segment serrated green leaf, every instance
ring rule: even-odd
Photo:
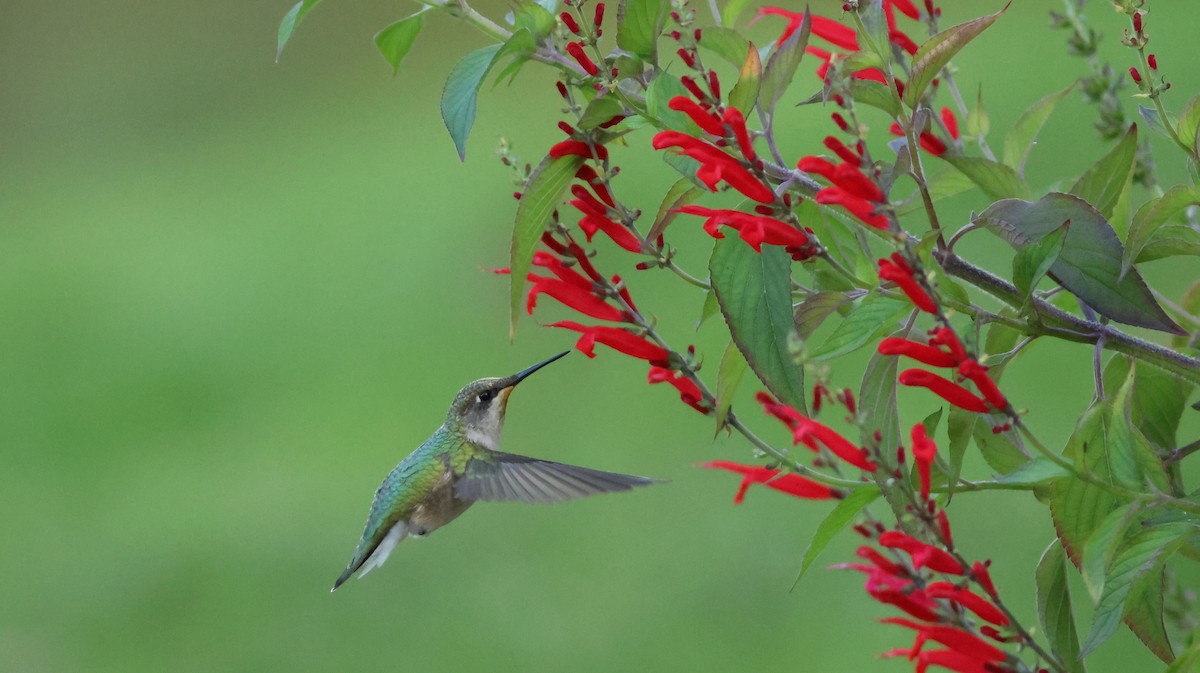
[[[659,208],[653,224],[647,235],[647,239],[652,241],[658,238],[678,215],[678,208],[691,203],[706,191],[696,186],[693,181],[685,178],[679,180],[669,188]]]
[[[831,314],[850,301],[849,297],[842,292],[822,291],[808,296],[800,304],[795,307],[794,316],[795,327],[801,340],[807,340]]]
[[[739,239],[728,237],[716,241],[710,261],[710,279],[732,337],[754,372],[771,393],[786,404],[803,411],[805,404],[803,368],[793,363],[787,340],[793,329],[790,289],[791,285],[791,257],[779,246],[764,246],[759,254]]]
[[[1028,198],[1030,191],[1028,186],[1017,172],[1009,166],[983,157],[973,157],[946,154],[940,157],[961,172],[982,189],[986,194],[995,199],[1012,198]]]
[[[905,104],[915,109],[925,90],[958,51],[992,25],[1008,7],[1008,4],[998,12],[957,25],[942,31],[925,41],[913,56],[908,85],[905,88],[903,99]]]
[[[647,89],[646,96],[647,112],[668,129],[680,131],[693,135],[700,135],[699,129],[685,113],[670,109],[668,101],[677,96],[691,96],[678,78],[666,72],[660,71]]]
[[[1109,513],[1127,502],[1108,491],[1073,477],[1054,482],[1050,497],[1051,513],[1058,536],[1065,550],[1075,565],[1081,565],[1085,542]],[[1108,402],[1091,406],[1079,420],[1063,454],[1075,463],[1078,470],[1089,472],[1096,478],[1107,480],[1110,476],[1107,460],[1107,433],[1111,412]]]
[[[475,119],[477,93],[481,83],[502,45],[490,45],[470,52],[458,62],[451,71],[444,87],[441,102],[441,113],[445,124],[452,138],[461,161],[465,161],[466,142]]]
[[[295,30],[307,15],[321,0],[300,0],[287,12],[281,21],[277,36],[277,46],[276,63],[280,59],[282,52]]]
[[[496,77],[493,84],[498,84],[507,77],[515,78],[521,68],[534,54],[537,49],[537,43],[529,28],[519,28],[500,46],[485,69],[484,76],[493,70],[508,57],[513,59]]]
[[[948,417],[947,429],[949,442],[948,447],[948,466],[947,495],[948,501],[952,499],[961,474],[962,465],[967,448],[974,433],[974,428],[979,415],[962,409],[958,407],[951,407]]]
[[[671,152],[660,152],[664,162],[699,188],[706,192],[710,190],[696,178],[696,174],[701,165],[698,161],[689,157]]]
[[[1177,132],[1183,144],[1188,147],[1195,147],[1200,128],[1200,94],[1196,94],[1184,107],[1179,114],[1176,124]]]
[[[1193,385],[1155,367],[1138,367],[1135,374],[1136,379],[1130,398],[1132,425],[1163,452],[1174,449],[1176,445],[1176,433]]]
[[[1141,206],[1134,216],[1128,233],[1122,261],[1121,274],[1124,275],[1140,257],[1144,249],[1162,225],[1191,205],[1200,204],[1200,187],[1188,185],[1180,185],[1172,188],[1160,197],[1151,199]]]
[[[863,486],[852,491],[830,511],[818,526],[803,555],[800,569],[792,586],[796,586],[807,571],[837,534],[866,507],[879,497],[880,491],[876,488],[869,486]]]
[[[694,331],[698,331],[705,322],[712,317],[719,314],[720,310],[720,306],[715,293],[710,289],[706,294],[705,301],[701,309],[701,314],[694,327]]]
[[[1058,103],[1074,88],[1075,82],[1066,88],[1043,98],[1031,105],[1018,119],[1013,128],[1006,137],[1003,152],[1003,162],[1013,168],[1022,176],[1026,161],[1040,131]]]
[[[998,477],[994,481],[998,483],[1012,485],[1034,485],[1043,484],[1061,478],[1070,476],[1070,472],[1050,459],[1042,457],[1037,457],[1023,464],[1013,471]]]
[[[738,81],[730,91],[728,98],[729,104],[742,112],[744,116],[749,116],[757,101],[760,87],[762,71],[762,63],[757,49],[753,43],[747,43],[746,55],[742,63]]]
[[[536,42],[540,42],[551,34],[557,25],[555,15],[537,2],[527,1],[520,3],[514,13],[514,25],[517,30],[524,29],[528,30],[534,38]]]
[[[410,50],[422,28],[424,19],[422,11],[393,23],[376,34],[374,41],[377,47],[385,59],[392,67],[394,75],[398,73],[400,63]]]
[[[898,362],[900,358],[874,353],[868,363],[859,390],[859,409],[862,417],[861,430],[861,443],[866,445],[873,441],[873,434],[877,431],[881,434],[880,446],[884,453],[892,452],[902,444],[896,395]]]
[[[617,43],[620,48],[652,63],[656,61],[657,41],[662,30],[667,12],[667,3],[663,0],[620,0],[617,13]]]
[[[1110,473],[1115,481],[1135,491],[1146,491],[1148,485],[1161,492],[1168,491],[1167,475],[1149,443],[1133,423],[1132,410],[1137,367],[1133,366],[1111,401],[1113,409],[1109,431],[1109,459]]]
[[[734,342],[730,341],[723,354],[718,370],[716,389],[716,397],[715,416],[718,431],[723,428],[727,419],[733,396],[748,366],[746,361]]]
[[[510,265],[510,340],[514,337],[520,313],[520,305],[525,282],[537,244],[553,214],[561,202],[576,173],[583,163],[583,158],[571,155],[555,159],[545,158],[537,168],[529,185],[518,204],[512,239]]]
[[[1128,131],[1111,151],[1099,160],[1081,176],[1069,191],[1093,206],[1105,218],[1111,218],[1116,204],[1132,172],[1137,148],[1137,125],[1131,125]]]
[[[1121,506],[1109,513],[1099,524],[1084,543],[1080,571],[1086,588],[1093,602],[1098,603],[1103,593],[1107,574],[1124,540],[1125,534],[1137,516],[1139,509],[1134,503]]]
[[[1194,527],[1183,524],[1166,524],[1147,529],[1123,544],[1112,565],[1105,582],[1103,593],[1094,613],[1092,627],[1081,648],[1080,656],[1085,657],[1106,641],[1116,630],[1123,616],[1125,600],[1135,582],[1152,571],[1183,542],[1185,535],[1194,531]]]
[[[1057,261],[1062,250],[1069,222],[1064,222],[1062,226],[1052,231],[1039,240],[1019,249],[1012,262],[1013,282],[1019,292],[1027,301],[1041,279]]]
[[[851,79],[849,84],[851,96],[856,102],[871,106],[884,111],[893,118],[899,115],[900,107],[890,89],[885,85],[875,81],[859,79]]]
[[[975,443],[986,463],[999,474],[1006,474],[1011,473],[1027,463],[1031,458],[1013,443],[1009,433],[993,434],[987,424],[982,422],[976,422],[972,430]]]
[[[699,46],[714,53],[735,67],[739,67],[743,65],[749,42],[737,30],[716,26],[710,26],[702,29]]]
[[[1188,225],[1174,224],[1166,224],[1155,230],[1137,258],[1137,262],[1147,262],[1174,256],[1200,256],[1200,232]]]
[[[772,53],[764,69],[760,86],[758,100],[760,109],[768,115],[773,115],[776,103],[789,86],[802,59],[809,41],[811,30],[811,13],[806,13],[799,27],[781,44]]]
[[[826,361],[854,351],[866,344],[878,335],[895,330],[900,317],[907,314],[911,308],[908,303],[875,294],[868,294],[853,307],[847,316],[821,344],[814,348],[806,350],[806,355],[813,360]]]
[[[1101,214],[1079,197],[1053,192],[1034,203],[1012,198],[998,201],[973,220],[1004,239],[1018,250],[1042,238],[1068,220],[1072,223],[1065,235],[1063,247],[1049,274],[1060,284],[1101,314],[1119,322],[1179,334],[1181,329],[1165,314],[1135,268],[1120,278],[1122,246],[1112,228]]]
[[[1066,571],[1065,555],[1059,542],[1055,539],[1044,552],[1037,566],[1035,577],[1037,589],[1037,607],[1039,620],[1052,651],[1070,673],[1084,673],[1084,664],[1079,658],[1079,640],[1072,613],[1070,594]]]

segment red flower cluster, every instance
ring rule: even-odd
[[[813,15],[811,19],[812,34],[847,52],[856,52],[860,50],[857,34],[853,28],[824,17]],[[919,9],[909,0],[884,0],[883,4],[889,32],[889,42],[911,55],[917,51],[918,46],[911,38],[897,28],[895,17],[896,9],[912,20],[920,20]],[[776,7],[766,7],[759,10],[759,17],[774,15],[787,18],[788,24],[777,42],[781,44],[798,30],[804,18],[804,12],[794,12]],[[816,73],[821,79],[825,79],[835,54],[814,46],[806,46],[806,52],[823,60]],[[886,84],[884,73],[875,67],[852,72],[854,78],[871,80]]]
[[[889,218],[880,211],[880,206],[888,201],[877,184],[862,171],[862,157],[858,151],[849,149],[837,138],[830,136],[825,139],[825,145],[842,159],[842,163],[836,165],[825,159],[814,156],[803,157],[797,164],[799,170],[821,176],[833,184],[820,190],[814,196],[817,203],[828,205],[840,205],[865,224],[874,228],[885,230],[890,226]]]
[[[761,483],[767,487],[799,498],[820,500],[841,498],[845,496],[841,491],[794,473],[781,473],[780,470],[761,466],[745,465],[727,461],[713,461],[700,465],[704,468],[728,470],[742,475],[743,479],[734,499],[734,504],[741,504],[749,487],[753,484]]]
[[[767,393],[759,392],[756,397],[766,413],[776,417],[792,431],[794,444],[803,444],[814,452],[819,451],[820,445],[824,445],[830,452],[848,463],[865,471],[872,472],[877,468],[876,463],[870,460],[866,450],[858,446],[829,427],[807,417],[791,407],[777,401]]]
[[[915,662],[916,672],[922,673],[931,665],[962,673],[993,673],[1010,669],[1012,662],[1007,653],[989,641],[1006,642],[1013,640],[998,630],[1011,625],[1008,616],[996,603],[997,595],[985,563],[975,562],[969,570],[961,560],[941,545],[928,543],[900,531],[880,529],[876,542],[887,554],[871,546],[861,546],[856,554],[866,562],[838,565],[867,574],[866,591],[877,601],[897,608],[909,616],[882,619],[883,623],[901,626],[917,632],[913,647],[890,651],[885,656],[904,656]],[[943,510],[936,510],[937,532],[944,544],[951,545],[949,524]],[[914,443],[929,441],[918,424],[913,431]],[[876,532],[860,525],[855,529],[869,538],[875,538]],[[986,597],[966,587],[969,580],[984,590]],[[967,613],[988,624],[975,628]],[[935,574],[957,578],[954,582],[937,580]],[[938,643],[944,649],[924,649],[928,643]],[[937,451],[929,445],[913,452]],[[937,506],[927,500],[927,508],[932,512]]]

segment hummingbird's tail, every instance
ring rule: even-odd
[[[335,591],[357,571],[360,578],[385,562],[392,551],[408,534],[408,524],[403,521],[398,521],[391,527],[386,535],[372,545],[372,540],[363,539],[350,563],[334,583],[331,592]]]

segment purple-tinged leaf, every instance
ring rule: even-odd
[[[908,84],[904,92],[903,102],[915,110],[925,90],[934,79],[938,77],[940,72],[963,47],[989,27],[1008,9],[1010,2],[998,12],[957,25],[940,32],[924,42],[913,56],[912,65]]]
[[[684,178],[677,181],[667,192],[660,206],[653,224],[646,237],[649,241],[653,241],[658,238],[678,215],[678,209],[693,202],[707,191],[695,186],[692,180]]]
[[[1104,217],[1081,198],[1067,194],[1051,193],[1036,202],[1008,199],[998,201],[973,220],[1020,249],[1040,240],[1067,221],[1071,222],[1058,258],[1049,271],[1051,277],[1100,314],[1119,322],[1179,334],[1182,330],[1163,311],[1136,270],[1132,270],[1122,278],[1120,274],[1123,250],[1117,235]]]
[[[746,56],[742,64],[738,80],[730,91],[728,97],[728,103],[742,112],[748,118],[756,103],[761,83],[762,69],[761,59],[757,49],[753,43],[747,43]]]

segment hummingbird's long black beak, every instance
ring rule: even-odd
[[[549,364],[567,355],[571,351],[564,351],[543,361],[529,367],[510,377],[511,382],[508,387],[514,386],[535,372]]]

